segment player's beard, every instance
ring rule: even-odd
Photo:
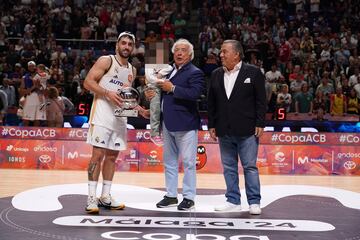
[[[118,50],[118,54],[123,58],[128,59],[129,58],[131,53],[129,52],[131,51],[122,50]]]

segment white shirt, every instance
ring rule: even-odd
[[[186,64],[188,63],[188,62],[182,65],[178,66],[178,69],[175,64],[174,62],[173,67],[173,71],[172,71],[170,76],[169,79],[171,79],[177,72],[178,71]]]
[[[353,87],[356,92],[357,96],[357,98],[359,98],[360,100],[360,83],[357,84]]]
[[[265,76],[267,81],[271,81],[270,82],[277,80],[281,77],[282,77],[282,76],[281,72],[277,70],[274,72],[270,70],[271,71],[266,72]]]
[[[354,74],[355,75],[351,75],[349,79],[349,86],[351,86],[351,87],[356,85],[358,82],[358,76]]]
[[[225,85],[226,94],[228,98],[229,99],[234,86],[238,75],[241,68],[242,62],[241,60],[231,71],[224,67],[224,87]]]

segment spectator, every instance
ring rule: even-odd
[[[108,26],[105,31],[105,39],[108,40],[116,40],[118,35],[118,33],[117,26],[115,24],[111,24],[113,25]]]
[[[149,33],[147,37],[146,37],[144,42],[147,43],[153,43],[158,41],[156,40],[158,40],[156,35],[154,31],[150,30],[152,31],[149,31]]]
[[[323,108],[319,108],[316,113],[316,118],[312,119],[314,120],[321,121],[325,121],[328,119],[325,119],[325,115],[326,113],[324,109]]]
[[[36,63],[31,60],[28,64],[28,72],[23,76],[20,87],[20,93],[23,99],[20,103],[23,107],[24,114],[22,118],[24,126],[28,126],[32,121],[34,126],[40,126],[40,121],[46,120],[46,112],[40,110],[40,104],[38,92],[40,88],[40,81],[33,81],[36,74]]]
[[[341,87],[337,87],[336,89],[336,93],[335,94],[331,94],[330,99],[330,111],[331,115],[337,115],[341,116],[346,114],[347,110],[347,103],[346,96],[342,93],[342,89]]]
[[[350,52],[347,48],[346,46],[341,45],[339,50],[337,50],[334,54],[334,60],[335,64],[342,66],[344,68],[349,65],[349,62]]]
[[[284,78],[283,77],[281,73],[278,69],[276,64],[274,64],[271,66],[271,70],[265,73],[265,76],[266,80],[271,86],[272,91],[276,92],[278,88],[277,88],[276,84],[280,78]]]
[[[174,32],[174,27],[171,23],[169,18],[167,18],[164,23],[164,24],[161,28],[161,36],[162,40],[169,40],[172,45],[173,42],[175,37]]]
[[[315,97],[313,101],[313,110],[316,115],[320,109],[323,113],[326,113],[326,101],[323,92],[319,91],[320,92],[317,92]]]
[[[309,72],[310,73],[306,76],[305,81],[307,82],[309,89],[309,93],[314,96],[315,94],[315,92],[320,81],[318,76],[315,73],[313,69],[310,69]]]
[[[353,89],[355,90],[358,98],[360,98],[360,79],[358,79],[358,83],[354,85]]]
[[[86,20],[89,27],[90,27],[91,33],[91,38],[94,39],[95,39],[95,36],[96,30],[99,25],[99,19],[96,15],[95,17],[95,12],[92,10],[91,9],[88,15],[87,20]]]
[[[5,77],[2,81],[2,84],[0,84],[0,89],[4,92],[6,93],[7,99],[7,106],[10,107],[15,107],[16,105],[16,95],[15,88],[12,84],[11,86],[11,81],[9,78]]]
[[[205,63],[203,67],[202,66],[203,73],[204,71],[205,76],[210,77],[212,71],[218,67],[219,67],[216,54],[210,53],[205,59]]]
[[[145,93],[146,87],[145,76],[138,76],[136,80],[135,78],[135,83],[136,81],[139,85],[136,88],[140,95],[140,101],[139,105],[143,108],[145,109],[149,109],[150,107],[150,101],[146,98]]]
[[[350,95],[350,90],[351,92],[352,87],[349,86],[349,82],[345,74],[343,73],[341,73],[340,78],[340,80],[338,84],[337,83],[337,87],[341,87],[342,88],[342,92],[346,97]]]
[[[295,99],[295,113],[307,113],[310,115],[312,115],[313,109],[313,97],[311,93],[309,92],[309,88],[307,83],[304,83],[301,87],[301,93],[297,95],[297,96]]]
[[[185,29],[186,24],[186,20],[182,17],[181,13],[178,13],[175,18],[174,23],[175,35],[176,39],[183,37],[185,37],[185,35],[186,27]]]
[[[355,89],[351,89],[350,94],[347,98],[347,113],[350,114],[355,114],[359,115],[360,109],[360,99],[356,96],[356,92]]]
[[[57,128],[63,127],[64,115],[65,107],[63,99],[59,96],[58,88],[54,87],[50,87],[48,93],[48,103],[49,101],[47,108],[47,123],[48,127],[59,127]]]
[[[145,54],[145,47],[143,43],[137,38],[135,42],[134,51],[133,49],[132,56],[136,56],[140,55],[144,56]]]
[[[8,108],[7,95],[1,88],[0,90],[0,125],[3,125],[4,117],[6,113]]]
[[[211,45],[209,49],[208,47],[207,53],[208,57],[211,53],[212,54],[217,58],[218,57],[220,53],[220,49],[216,46],[215,42],[211,42]]]
[[[290,61],[291,53],[291,47],[289,42],[283,37],[281,38],[280,39],[280,45],[278,49],[278,58],[280,65],[281,72],[282,71],[284,71],[286,64]]]
[[[282,84],[281,87],[281,89],[277,96],[277,108],[283,108],[287,111],[285,112],[290,112],[290,106],[292,102],[292,98],[290,94],[289,95],[288,85],[286,84]]]
[[[206,25],[203,27],[203,31],[199,33],[198,39],[200,46],[200,50],[203,56],[207,53],[209,48],[210,48],[211,36],[208,30],[208,27]],[[214,45],[216,46],[215,42]]]
[[[305,85],[305,81],[303,80],[302,79],[302,75],[298,74],[296,76],[296,80],[291,82],[290,85],[291,94],[292,94],[294,98],[298,98],[297,97],[301,92],[301,88],[304,83]]]
[[[290,83],[295,80],[300,79],[300,80],[304,80],[304,76],[301,72],[301,66],[299,65],[295,65],[295,66],[292,73],[289,76],[289,81]]]
[[[358,82],[358,80],[360,77],[360,72],[359,67],[356,67],[354,70],[354,74],[350,76],[349,81],[349,86],[351,87],[355,86]]]

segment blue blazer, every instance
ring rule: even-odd
[[[204,73],[190,62],[180,68],[170,80],[176,87],[175,88],[174,93],[170,93],[162,92],[162,119],[168,131],[186,131],[199,129],[200,125],[200,118],[197,106],[197,100],[204,91]],[[171,73],[167,76],[167,77],[171,76]]]

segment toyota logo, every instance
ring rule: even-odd
[[[346,161],[344,164],[344,168],[348,170],[350,170],[355,169],[356,165],[357,164],[353,161]]]
[[[50,156],[48,155],[42,155],[39,157],[39,161],[43,163],[48,163],[52,160]]]

